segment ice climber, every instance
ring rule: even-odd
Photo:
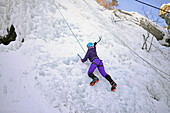
[[[110,82],[111,86],[111,91],[114,91],[116,89],[117,85],[112,79],[111,76],[106,73],[104,67],[102,60],[101,61],[97,55],[96,48],[97,42],[93,43],[91,42],[90,41],[87,45],[88,50],[84,58],[80,60],[83,62],[83,63],[87,61],[88,58],[91,62],[91,63],[90,67],[88,71],[88,76],[93,79],[91,83],[89,84],[92,86],[100,80],[93,74],[93,73],[96,68],[98,68],[99,71],[103,77],[104,77]]]

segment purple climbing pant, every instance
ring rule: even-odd
[[[88,71],[88,76],[90,73],[93,73],[95,69],[98,68],[99,71],[104,78],[108,74],[105,72],[105,70],[104,70],[104,66],[100,66],[100,65],[103,65],[103,62],[100,59],[94,59],[93,62],[96,63],[96,64],[94,64],[92,63]],[[96,65],[96,64],[98,64]],[[99,65],[97,66],[97,65]]]

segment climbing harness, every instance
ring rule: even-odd
[[[103,67],[103,65],[100,65],[101,61],[101,59],[99,64],[97,64],[94,62],[91,63],[94,64],[99,68],[99,67]]]

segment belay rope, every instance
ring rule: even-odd
[[[170,13],[170,12],[167,11],[154,6],[144,2],[138,0],[134,0],[136,1],[143,4],[151,7],[165,12],[168,13]]]
[[[60,14],[69,28],[75,38],[84,52],[85,52],[84,48],[83,47],[77,38],[75,34],[68,23],[65,18],[61,12],[59,8],[56,4],[55,0],[53,0],[54,3]]]
[[[55,0],[53,0],[54,3],[60,14],[69,28],[75,38],[84,52],[85,52],[84,48],[83,47],[77,38],[75,34],[66,20],[64,16],[61,12],[59,8],[56,4]],[[99,36],[99,41],[97,42],[98,44],[101,40],[101,36]],[[78,54],[77,53],[78,57],[80,57],[81,60],[83,58]]]

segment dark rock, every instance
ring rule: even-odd
[[[120,20],[125,21],[130,21],[140,26],[147,31],[153,35],[157,40],[161,40],[163,39],[165,34],[164,33],[160,28],[160,27],[153,22],[139,14],[138,13],[130,12],[123,11],[119,9],[120,10],[116,10],[113,12],[117,18],[118,17]],[[139,16],[136,16],[137,15]]]
[[[10,29],[11,30],[7,29],[8,34],[5,36],[0,36],[0,44],[3,43],[1,44],[8,45],[11,41],[15,41],[17,36],[17,35],[15,31],[15,29],[13,25],[11,25]]]
[[[165,34],[162,32],[164,31],[162,31],[155,26],[157,25],[151,24],[150,23],[147,19],[141,19],[140,22],[140,26],[150,33],[154,36],[155,36],[157,40],[162,40]]]

